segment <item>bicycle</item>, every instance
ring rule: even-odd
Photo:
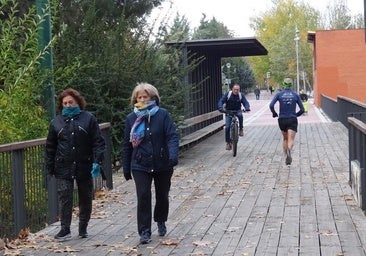
[[[239,120],[237,116],[234,114],[238,111],[234,111],[226,110],[225,113],[231,117],[230,130],[230,142],[232,146],[233,156],[234,158],[237,154],[237,146],[239,138]]]

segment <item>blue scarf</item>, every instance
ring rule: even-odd
[[[157,101],[154,100],[150,101],[146,104],[136,103],[134,108],[134,112],[137,116],[137,118],[134,123],[131,129],[130,136],[130,141],[132,145],[134,148],[138,146],[143,139],[145,135],[145,121],[147,118],[149,123],[150,121],[150,117],[155,115],[155,113],[159,110],[159,106],[157,106],[156,102]]]
[[[64,107],[62,110],[62,115],[66,117],[73,117],[79,114],[80,114],[81,110],[79,106],[74,106],[76,107]]]

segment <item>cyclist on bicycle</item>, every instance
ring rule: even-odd
[[[224,94],[218,102],[218,109],[221,113],[227,111],[225,110],[236,111],[236,115],[239,120],[239,136],[243,136],[243,125],[242,104],[244,108],[243,111],[250,111],[250,107],[249,103],[242,92],[240,92],[240,85],[236,84],[232,88],[232,90]],[[226,114],[225,121],[225,132],[226,150],[231,150],[230,133],[230,129],[231,117]]]

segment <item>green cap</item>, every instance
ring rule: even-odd
[[[293,82],[291,78],[285,78],[283,82],[283,86],[287,88],[288,88],[292,87],[293,83]]]

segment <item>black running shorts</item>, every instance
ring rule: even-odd
[[[294,131],[297,132],[298,121],[296,117],[291,117],[289,118],[279,118],[278,121],[279,126],[281,131],[288,131],[289,129]]]

